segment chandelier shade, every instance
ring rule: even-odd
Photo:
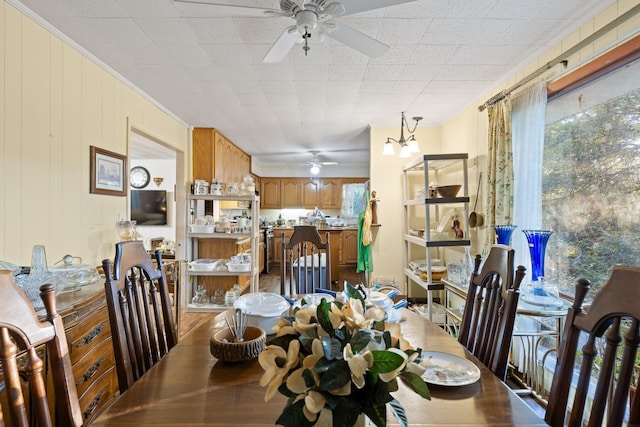
[[[401,121],[400,138],[396,140],[395,138],[387,137],[387,141],[385,142],[382,154],[386,156],[395,155],[394,143],[400,144],[400,150],[399,157],[405,158],[407,157],[411,157],[412,154],[421,152],[417,140],[413,135],[422,117],[412,117],[415,122],[413,129],[410,128],[406,119],[404,111],[402,112]],[[409,136],[405,139],[405,130]]]

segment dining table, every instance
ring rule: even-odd
[[[287,399],[279,394],[266,403],[264,398],[266,389],[259,384],[263,371],[256,359],[235,363],[218,361],[210,352],[210,338],[216,331],[227,327],[223,317],[230,314],[224,312],[184,336],[174,348],[96,418],[91,425],[95,427],[118,426],[270,426],[275,424],[285,405]],[[402,334],[413,346],[431,352],[438,352],[468,361],[479,368],[480,375],[477,381],[464,385],[429,384],[431,399],[425,401],[400,380],[399,389],[391,394],[405,407],[410,426],[543,426],[547,425],[528,405],[455,339],[434,323],[407,308],[402,308],[400,321]],[[396,426],[400,424],[388,410],[387,426]]]

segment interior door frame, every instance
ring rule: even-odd
[[[128,118],[127,121],[127,153],[130,153],[132,142],[131,134],[135,133],[144,137],[149,140],[175,152],[176,171],[174,192],[175,212],[175,255],[176,259],[186,259],[185,247],[183,243],[185,241],[186,219],[186,168],[185,157],[187,153],[180,149],[181,141],[172,142],[158,135]],[[130,190],[129,188],[128,199],[130,204]]]

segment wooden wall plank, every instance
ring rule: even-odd
[[[22,106],[21,88],[22,84],[22,23],[21,14],[3,2],[5,11],[4,17],[5,65],[5,74],[4,87],[5,93],[4,138],[5,142],[3,172],[6,178],[5,185],[5,222],[2,235],[4,239],[3,255],[0,259],[16,263],[23,258],[22,246],[23,224],[21,213],[22,186],[20,180],[21,172]],[[28,254],[26,259],[31,260]]]

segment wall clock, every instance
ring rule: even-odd
[[[149,171],[145,168],[141,166],[135,166],[130,171],[130,183],[131,187],[138,189],[142,189],[148,185],[150,181],[150,176]]]

